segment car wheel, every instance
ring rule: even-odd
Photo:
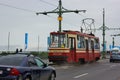
[[[113,62],[113,60],[111,59],[108,61]]]
[[[52,73],[49,79],[50,80],[55,80],[55,76],[54,73]]]

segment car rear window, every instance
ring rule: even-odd
[[[6,56],[1,56],[0,59],[0,65],[7,65],[16,66],[20,66],[23,60],[23,58],[26,56],[14,55],[8,55]]]

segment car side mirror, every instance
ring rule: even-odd
[[[45,62],[43,66],[46,67],[49,65],[46,63]]]

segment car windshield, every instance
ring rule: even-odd
[[[16,55],[8,55],[6,56],[1,56],[0,59],[0,65],[7,65],[16,66],[20,66],[23,60],[23,58],[26,56]]]

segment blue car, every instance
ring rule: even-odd
[[[120,52],[119,48],[115,47],[115,49],[114,47],[110,53],[110,60],[109,61],[111,62],[120,61]]]
[[[56,74],[56,72],[54,68],[50,66],[49,66],[46,64],[39,58],[32,55],[20,54],[16,54],[14,55],[0,56],[0,80],[55,80]]]

